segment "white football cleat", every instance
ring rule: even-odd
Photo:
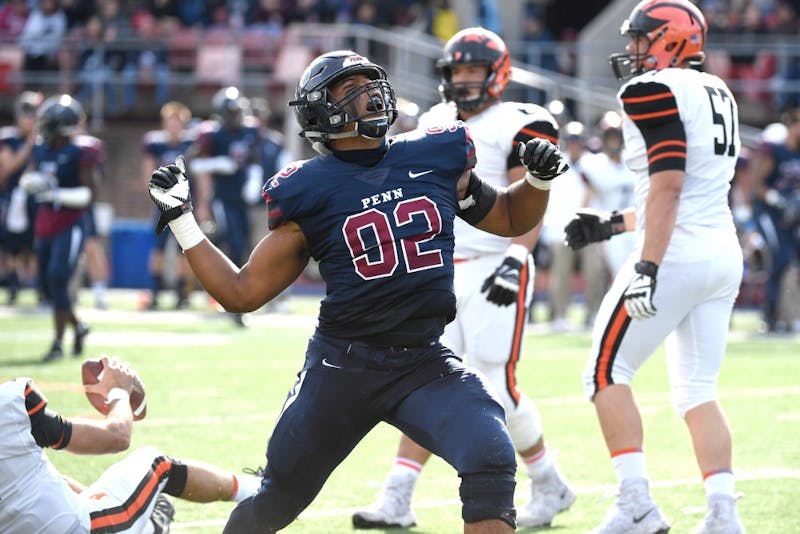
[[[620,486],[620,491],[614,507],[610,510],[602,524],[591,532],[591,534],[666,534],[671,527],[650,496],[648,481],[643,478],[625,479]]]
[[[377,502],[367,508],[355,512],[352,517],[352,524],[355,529],[375,529],[398,528],[408,528],[416,525],[416,518],[410,507],[416,477],[410,478],[393,477],[387,484]]]
[[[518,510],[517,523],[518,527],[536,527],[549,526],[556,514],[568,509],[576,501],[576,496],[564,478],[554,467],[540,478],[531,481],[531,499],[526,505]]]
[[[691,533],[695,534],[746,534],[737,512],[736,505],[736,500],[733,496],[717,493],[713,493],[707,497],[707,512],[704,521]]]

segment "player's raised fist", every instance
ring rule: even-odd
[[[156,226],[156,233],[160,234],[170,221],[187,212],[193,211],[189,185],[186,175],[186,169],[183,156],[178,156],[174,164],[159,167],[152,174],[148,186],[149,196],[162,213]]]
[[[546,139],[534,138],[524,144],[520,143],[518,146],[518,154],[522,164],[533,178],[543,181],[549,181],[562,174],[569,168],[565,158],[556,145]]]

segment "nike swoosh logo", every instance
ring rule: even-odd
[[[428,170],[420,172],[414,172],[409,170],[408,173],[409,178],[416,178],[433,172],[433,170]]]
[[[638,517],[633,516],[633,523],[636,524],[640,523],[643,519],[651,513],[655,508],[653,507],[646,511],[645,513]]]
[[[337,369],[342,369],[342,367],[331,363],[327,361],[327,358],[323,358],[322,362],[323,366],[324,366]]]

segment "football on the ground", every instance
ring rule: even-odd
[[[130,406],[134,416],[135,421],[143,419],[146,415],[146,397],[143,383],[137,375],[130,396]],[[103,362],[98,359],[88,359],[82,365],[82,381],[84,385],[96,384],[101,380],[103,371]],[[104,396],[97,393],[86,391],[86,395],[89,401],[94,408],[104,415],[108,413],[109,407]]]

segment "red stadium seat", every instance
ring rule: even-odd
[[[169,63],[171,68],[175,70],[191,70],[195,68],[197,57],[197,53],[200,42],[201,35],[199,30],[195,28],[189,28],[179,27],[174,30],[171,35],[169,45]]]
[[[245,69],[256,71],[272,71],[283,41],[283,35],[274,32],[262,27],[253,27],[245,30],[242,35],[243,65]]]

